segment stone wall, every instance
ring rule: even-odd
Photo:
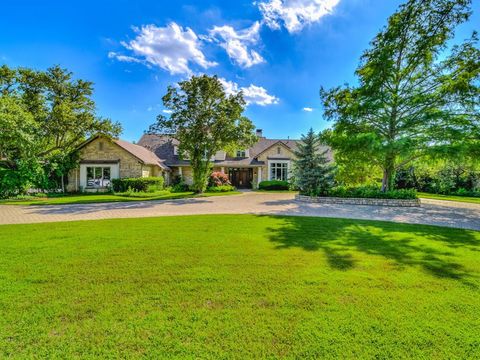
[[[262,173],[262,181],[269,180],[268,167],[268,158],[281,158],[294,160],[295,156],[291,150],[286,146],[282,144],[276,144],[264,152],[258,156],[258,160],[266,163],[261,169]],[[289,170],[292,170],[293,163],[291,161]],[[278,152],[278,148],[280,148],[280,155]]]
[[[103,138],[97,138],[79,150],[79,158],[83,161],[113,161],[111,160],[119,161],[119,174],[120,178],[160,176],[161,172],[160,168],[155,166],[142,164],[137,158],[119,146],[107,139]],[[75,191],[79,189],[79,184],[80,178],[78,169],[73,169],[68,176],[68,180],[67,191]]]
[[[330,204],[338,204],[361,205],[388,206],[397,207],[416,207],[421,206],[420,199],[388,199],[366,198],[350,198],[328,197],[313,197],[302,195],[296,195],[295,199],[298,201],[313,203]]]
[[[149,166],[144,165],[134,156],[119,146],[107,139],[98,138],[88,144],[80,150],[80,160],[119,160],[119,172],[121,178],[142,177],[144,170],[148,171]]]

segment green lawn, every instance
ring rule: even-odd
[[[417,194],[419,198],[435,199],[440,200],[455,201],[460,202],[475,203],[480,204],[480,198],[478,197],[468,197],[462,196],[446,195],[427,193],[420,192]]]
[[[47,205],[70,204],[81,204],[96,203],[117,202],[144,201],[158,200],[179,199],[183,198],[198,197],[220,196],[227,195],[235,195],[241,193],[233,190],[232,192],[207,192],[200,195],[196,195],[192,192],[183,192],[173,193],[167,192],[153,195],[149,197],[137,197],[108,194],[78,194],[62,196],[57,196],[41,198],[33,198],[17,200],[14,199],[0,200],[0,205]]]
[[[480,232],[416,225],[334,219],[240,215],[219,215],[111,220],[0,226],[0,357],[33,358],[129,358],[143,356],[149,358],[321,358],[420,358],[425,359],[480,358]]]

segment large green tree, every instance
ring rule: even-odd
[[[100,133],[109,136],[118,136],[122,130],[119,124],[97,116],[93,99],[93,83],[86,81],[73,79],[72,73],[57,66],[41,71],[24,68],[12,69],[4,65],[0,67],[0,156],[2,163],[2,176],[4,189],[13,187],[11,179],[17,179],[19,188],[25,186],[28,181],[33,182],[36,187],[63,186],[63,178],[75,163],[74,159],[71,155],[78,146],[89,136]],[[53,174],[53,179],[58,179],[60,184],[53,185],[48,183]],[[43,169],[43,175],[39,169]]]
[[[296,159],[294,163],[294,177],[296,186],[300,189],[301,193],[312,196],[326,195],[333,184],[333,167],[329,162],[326,156],[327,150],[322,151],[321,149],[319,136],[311,128],[307,134],[302,136],[302,138],[295,153]]]
[[[164,106],[172,112],[169,116],[159,115],[155,124],[150,127],[149,132],[154,133],[169,134],[180,142],[179,152],[188,156],[193,170],[193,190],[200,193],[205,190],[212,165],[210,159],[218,151],[228,149],[234,146],[241,147],[247,147],[255,141],[254,125],[243,113],[246,104],[241,92],[231,95],[227,95],[221,83],[216,76],[200,75],[202,76],[193,76],[188,80],[180,82],[177,86],[169,86],[166,94],[162,98]]]
[[[409,0],[390,17],[387,25],[373,40],[370,47],[363,55],[357,71],[358,85],[339,87],[328,90],[322,88],[320,92],[326,118],[334,121],[333,128],[323,133],[323,139],[339,154],[338,159],[349,157],[379,167],[383,173],[382,188],[385,192],[392,187],[396,170],[427,154],[440,153],[447,154],[478,146],[480,131],[479,97],[480,56],[477,33],[460,43],[454,41],[454,29],[470,17],[470,0]]]

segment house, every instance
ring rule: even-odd
[[[126,141],[115,139],[111,139],[98,135],[87,140],[77,148],[79,154],[80,162],[79,167],[71,171],[68,176],[68,180],[67,191],[73,192],[78,191],[97,191],[107,189],[111,186],[111,179],[116,178],[162,176],[168,180],[168,175],[171,171],[169,167],[159,158],[152,152],[141,146]]]
[[[108,187],[112,178],[157,176],[164,176],[168,185],[177,178],[182,178],[186,184],[192,184],[192,169],[188,158],[179,153],[179,141],[168,135],[144,134],[136,145],[122,140],[110,140],[100,136],[92,138],[80,146],[78,150],[80,155],[80,167],[69,174],[68,189],[72,191],[85,190],[96,190]],[[264,180],[288,180],[291,174],[296,149],[299,140],[281,139],[269,139],[263,136],[262,130],[258,129],[256,133],[258,140],[254,145],[246,149],[238,149],[232,154],[222,151],[218,152],[210,159],[214,170],[228,174],[231,183],[238,188],[257,188],[259,183]],[[322,147],[319,151],[327,151],[327,157],[332,160],[332,154],[328,147]]]

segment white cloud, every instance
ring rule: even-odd
[[[310,107],[305,107],[304,106],[303,111],[308,112],[312,112],[314,109]]]
[[[122,45],[133,53],[137,57],[121,55],[114,53],[110,53],[108,57],[113,57],[121,61],[136,62],[142,62],[165,69],[171,74],[191,74],[190,64],[198,65],[205,69],[217,65],[215,62],[208,61],[202,51],[200,50],[201,44],[200,40],[193,30],[189,28],[184,28],[173,22],[164,27],[158,27],[154,25],[147,25],[140,28],[133,28],[137,34],[136,38],[128,42],[121,42]]]
[[[324,16],[332,13],[334,8],[341,0],[270,0],[267,2],[261,2],[257,3],[259,8],[262,13],[265,22],[271,29],[279,29],[282,25],[291,33],[297,32],[303,29],[304,26],[318,21]]]
[[[141,62],[141,60],[134,57],[123,55],[113,52],[109,52],[108,55],[109,58],[116,59],[120,61],[127,62]]]
[[[279,100],[278,98],[274,96],[269,94],[265,88],[257,86],[252,84],[247,87],[241,87],[236,83],[232,81],[229,81],[223,78],[219,78],[227,94],[235,94],[242,90],[243,95],[247,105],[254,104],[262,106],[270,105],[274,104],[278,104]]]
[[[233,27],[227,25],[221,26],[214,26],[209,32],[209,36],[205,39],[218,42],[220,46],[224,48],[231,59],[240,66],[246,68],[265,62],[262,56],[256,51],[248,48],[251,45],[256,45],[259,41],[259,36],[260,24],[257,20],[251,27],[241,30],[236,31]]]
[[[166,114],[170,114],[174,112],[172,110],[164,109],[161,111]]]

